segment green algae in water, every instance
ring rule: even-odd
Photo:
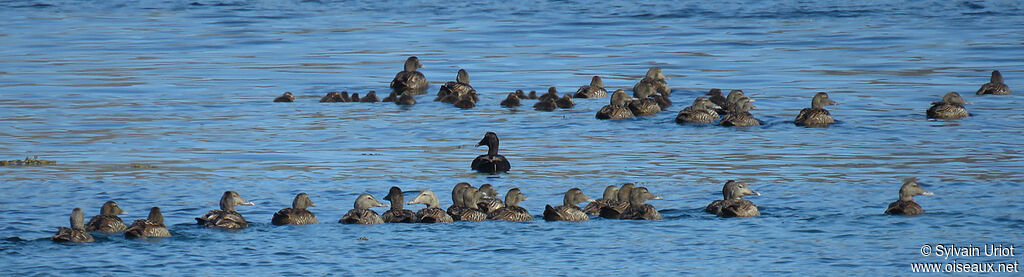
[[[23,160],[5,160],[7,161],[0,160],[0,166],[36,166],[51,165],[55,165],[57,161],[49,160],[39,160],[37,156],[30,158],[27,157]]]

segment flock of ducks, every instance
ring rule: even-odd
[[[665,110],[673,104],[669,98],[671,90],[660,68],[652,67],[632,88],[633,94],[632,98],[621,88],[611,93],[609,104],[601,108],[594,116],[599,119],[623,119],[655,115]],[[706,95],[694,99],[693,104],[678,112],[675,121],[681,124],[714,124],[741,127],[762,125],[749,111],[757,109],[753,104],[754,100],[747,96],[740,90],[732,90],[724,97],[720,89],[711,89]],[[392,92],[383,99],[378,98],[374,90],[361,97],[356,92],[351,95],[346,91],[328,93],[319,102],[393,102],[399,105],[412,105],[416,103],[415,95],[425,94],[428,84],[424,75],[416,69],[423,67],[418,58],[414,56],[406,60],[403,71],[397,73],[390,85]],[[560,108],[567,109],[575,106],[575,99],[587,99],[609,97],[600,76],[593,76],[590,84],[582,86],[573,94],[559,94],[555,87],[549,87],[547,93],[539,95],[534,90],[528,94],[521,90],[510,93],[499,105],[511,108],[522,106],[522,100],[538,100],[532,107],[540,111],[553,111]],[[473,108],[479,100],[479,95],[471,85],[468,72],[461,68],[456,75],[456,80],[447,82],[440,88],[434,101],[452,104],[461,109]],[[818,92],[812,97],[811,107],[802,109],[793,122],[798,126],[815,127],[826,127],[835,122],[826,106],[839,104],[823,92]],[[949,92],[926,111],[927,118],[942,119],[960,119],[970,116],[964,105],[971,104],[955,92]],[[990,94],[1003,95],[1012,93],[997,69],[991,73],[990,82],[983,85],[975,94],[979,95]],[[295,98],[290,91],[274,99],[274,102],[293,102]]]
[[[535,218],[519,203],[529,199],[517,188],[509,189],[503,202],[490,184],[484,184],[477,188],[465,182],[454,185],[451,195],[453,204],[442,211],[437,195],[429,189],[420,190],[412,201],[405,202],[404,191],[392,186],[384,200],[391,202],[390,208],[381,216],[371,208],[388,207],[368,193],[357,196],[353,207],[338,222],[346,224],[420,223],[450,223],[456,221],[482,221],[486,220],[529,221]],[[618,187],[613,185],[605,188],[602,199],[592,200],[578,188],[572,188],[565,193],[562,204],[557,206],[545,205],[543,219],[549,221],[584,221],[596,216],[612,219],[661,220],[661,214],[645,201],[663,199],[653,194],[647,188],[628,183]],[[117,216],[124,212],[114,200],[102,204],[100,213],[85,224],[83,210],[74,207],[70,219],[71,228],[61,227],[51,239],[58,242],[93,242],[90,232],[123,233],[126,238],[168,237],[172,235],[166,227],[159,207],[152,207],[147,218],[135,220],[129,227]],[[692,104],[678,112],[675,122],[743,127],[760,125],[759,121],[750,112],[753,101],[740,90],[732,90],[724,97],[720,89],[711,89],[705,97],[697,97]],[[601,108],[594,117],[600,119],[623,119],[657,114],[670,106],[670,89],[660,68],[654,67],[633,88],[633,99],[622,88],[612,92],[609,104]],[[428,86],[425,76],[416,69],[423,67],[417,57],[410,57],[391,83],[392,93],[381,101],[372,90],[361,98],[357,93],[329,92],[319,102],[393,102],[399,105],[411,105],[416,103],[414,96],[424,94]],[[565,94],[560,97],[553,86],[546,93],[537,97],[535,90],[527,94],[521,90],[511,93],[500,104],[506,107],[519,107],[522,100],[537,99],[534,109],[547,111],[575,106],[573,98],[600,98],[609,96],[599,76],[594,76],[590,84],[580,87],[575,94]],[[743,182],[729,180],[722,187],[723,199],[713,201],[705,208],[705,212],[722,217],[749,217],[761,215],[756,205],[743,196],[760,195]],[[215,228],[240,229],[248,227],[248,222],[235,208],[240,205],[253,205],[234,191],[225,191],[220,200],[220,207],[196,218],[197,224]],[[470,84],[468,73],[460,68],[454,81],[443,84],[434,101],[450,103],[460,108],[473,108],[480,97]],[[488,131],[476,146],[488,146],[488,153],[474,158],[470,168],[479,172],[496,174],[510,171],[510,162],[499,153],[499,140],[496,133]],[[302,225],[319,223],[314,213],[307,209],[315,205],[306,193],[299,193],[290,207],[274,213],[271,223],[275,225]],[[794,121],[798,126],[819,127],[835,123],[826,106],[838,104],[823,91],[812,96],[811,107],[802,109]],[[884,213],[896,215],[917,215],[925,212],[913,197],[919,195],[932,195],[912,177],[901,186],[898,200],[889,205]],[[968,103],[957,92],[949,92],[927,110],[927,118],[958,119],[970,116],[964,107]],[[977,91],[977,95],[991,94],[1004,95],[1011,93],[999,71],[993,71],[990,80]],[[294,96],[288,91],[273,102],[294,102]],[[404,205],[426,205],[416,212],[405,209]],[[581,209],[579,203],[589,203]]]

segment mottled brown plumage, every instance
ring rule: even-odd
[[[400,94],[410,93],[411,94],[416,95],[425,93],[428,86],[428,83],[425,77],[421,72],[417,71],[418,68],[424,68],[417,57],[413,56],[407,59],[404,65],[404,70],[397,73],[390,85],[392,89]]]
[[[632,191],[635,187],[635,185],[631,183],[626,183],[621,186],[618,191],[616,197],[617,201],[611,202],[606,206],[601,208],[599,214],[602,218],[613,219],[619,219],[621,215],[630,205],[629,201]]]
[[[827,93],[823,92],[818,92],[813,96],[811,108],[803,108],[794,121],[795,125],[810,127],[826,127],[834,122],[834,120],[825,106],[832,105],[837,105],[838,103],[830,99]]]
[[[606,187],[603,193],[603,198],[595,201],[591,202],[583,209],[584,213],[591,215],[596,215],[600,214],[600,210],[604,207],[606,207],[613,203],[617,202],[617,195],[619,188],[614,185],[610,185]]]
[[[647,72],[644,78],[634,85],[633,89],[635,98],[645,98],[649,95],[658,94],[662,94],[667,96],[671,93],[666,81],[667,77],[664,75],[659,67],[652,67]]]
[[[550,205],[546,205],[543,217],[546,221],[581,221],[590,220],[589,216],[580,209],[577,205],[583,202],[594,202],[578,188],[573,188],[567,191],[563,199],[563,205],[553,207]]]
[[[308,207],[315,205],[306,193],[299,193],[293,200],[292,207],[281,209],[273,215],[271,224],[276,225],[296,225],[317,224],[318,220],[315,215],[315,214],[308,210]]]
[[[492,212],[488,215],[488,219],[496,220],[517,221],[529,221],[534,219],[527,210],[519,206],[520,201],[529,200],[522,194],[518,188],[513,188],[507,192],[505,202],[506,206],[505,207]]]
[[[159,207],[152,207],[147,219],[138,219],[125,231],[124,236],[127,238],[138,238],[161,237],[170,237],[171,234],[164,224],[163,217]]]
[[[934,194],[923,189],[917,181],[916,178],[910,178],[905,181],[899,192],[899,198],[897,201],[890,203],[884,214],[914,216],[925,212],[921,206],[913,199],[913,196],[920,195],[930,196]]]
[[[573,96],[573,97],[578,98],[595,98],[608,97],[608,93],[604,87],[602,79],[598,76],[593,76],[590,84],[588,85],[581,86]]]
[[[717,215],[723,217],[744,217],[759,216],[760,214],[756,206],[749,200],[742,199],[743,196],[754,195],[760,196],[760,194],[750,189],[748,185],[744,183],[732,180],[728,180],[723,186],[722,192],[723,194],[723,199],[714,201],[706,207],[705,212]]]
[[[416,222],[425,223],[451,223],[455,220],[443,210],[439,208],[439,201],[434,193],[428,189],[422,191],[411,201],[407,204],[424,204],[428,206],[420,210],[415,214]]]
[[[991,73],[990,82],[982,85],[976,93],[976,95],[992,94],[997,95],[1006,95],[1011,94],[1011,90],[1004,82],[1003,78],[1001,74],[998,70],[995,70]]]
[[[646,187],[637,187],[631,191],[629,200],[630,204],[628,208],[621,214],[620,219],[647,220],[662,220],[662,217],[652,204],[645,204],[643,203],[649,200],[661,200],[661,196],[656,196],[650,193]]]
[[[507,97],[500,104],[501,106],[510,108],[519,107],[521,104],[520,97],[515,93],[509,93]]]
[[[968,117],[969,114],[964,105],[970,103],[966,101],[956,92],[949,92],[938,102],[933,102],[931,107],[926,112],[927,118],[942,119],[960,119]]]
[[[676,123],[683,123],[706,124],[714,123],[721,116],[715,111],[719,107],[713,103],[707,98],[703,97],[697,97],[694,101],[692,105],[685,108],[678,113],[675,119]]]
[[[92,236],[85,230],[84,219],[84,214],[80,208],[74,208],[70,217],[70,224],[71,228],[63,227],[59,227],[57,233],[51,237],[51,240],[55,242],[93,242],[94,240]]]
[[[86,231],[93,232],[112,233],[123,232],[128,228],[119,216],[117,215],[124,214],[124,212],[115,201],[107,201],[102,205],[100,214],[91,218],[89,222],[85,225]]]
[[[286,92],[280,96],[276,98],[275,98],[273,102],[292,102],[294,101],[294,97],[291,92]]]
[[[757,126],[761,124],[749,111],[756,108],[750,102],[748,98],[742,98],[737,101],[734,108],[720,120],[719,125],[724,126],[746,127],[751,126]]]
[[[349,224],[382,224],[384,223],[381,217],[374,211],[369,208],[376,207],[386,207],[388,206],[375,199],[371,194],[365,193],[358,196],[354,204],[354,209],[348,211],[339,221],[340,223]]]
[[[390,209],[381,215],[382,220],[386,223],[413,223],[417,221],[417,215],[412,211],[404,208],[404,196],[403,191],[399,188],[394,186],[390,188],[388,195],[384,197],[384,200],[390,201],[391,205]]]
[[[248,224],[242,215],[235,210],[236,205],[255,205],[243,199],[237,192],[231,191],[226,191],[221,197],[219,210],[212,210],[201,217],[195,218],[198,224],[210,227],[214,227],[228,229],[240,229],[248,227]]]
[[[596,117],[598,119],[621,119],[632,118],[635,116],[632,112],[626,105],[629,98],[623,89],[619,89],[613,92],[609,105],[604,106],[597,112]]]

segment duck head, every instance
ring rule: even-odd
[[[630,201],[630,198],[632,191],[635,187],[636,186],[632,183],[626,183],[621,186],[618,192],[617,199],[620,201]]]
[[[416,204],[426,204],[430,208],[439,208],[439,201],[434,193],[428,189],[425,189],[420,192],[413,200],[407,203],[411,205]]]
[[[519,188],[513,188],[508,191],[506,195],[505,202],[506,206],[518,206],[521,201],[529,200],[526,196],[521,193]]]
[[[230,211],[235,211],[235,206],[240,205],[254,205],[254,203],[247,201],[240,196],[237,192],[233,191],[226,191],[222,196],[220,203],[220,209],[227,212]]]
[[[630,206],[638,206],[643,205],[643,203],[649,200],[659,200],[663,199],[659,196],[654,195],[649,192],[647,188],[643,187],[638,187],[631,190],[630,195]]]
[[[617,89],[617,90],[613,92],[612,97],[611,95],[610,105],[615,106],[624,106],[628,101],[629,103],[630,98],[623,89]]]
[[[389,191],[389,193],[382,200],[390,201],[392,210],[398,210],[403,209],[404,201],[404,196],[402,190],[396,186],[392,186]]]
[[[746,98],[746,97],[742,90],[731,90],[726,98],[727,102],[730,103],[736,103],[738,100],[742,98]]]
[[[748,112],[748,111],[757,109],[757,107],[752,104],[752,100],[748,98],[744,97],[737,100],[735,104],[735,112]]]
[[[605,189],[603,193],[603,198],[607,201],[617,201],[617,195],[619,191],[618,187],[614,185],[610,185],[605,188]]]
[[[580,203],[585,202],[590,202],[594,201],[584,194],[581,189],[577,188],[572,188],[566,192],[563,201],[563,205],[570,206],[574,206]]]
[[[743,196],[752,195],[760,196],[760,194],[754,191],[745,183],[732,180],[728,180],[724,185],[722,191],[725,200],[737,199],[741,199]]]
[[[499,196],[500,196],[496,191],[491,184],[483,184],[478,190],[483,193],[485,197],[491,197],[495,198]]]
[[[492,156],[496,155],[498,151],[499,141],[498,136],[493,132],[486,132],[484,136],[481,141],[477,145],[478,147],[485,145],[489,147],[488,155]]]
[[[424,67],[416,56],[410,56],[406,61],[404,65],[404,71],[408,72],[412,72],[416,71],[418,68],[422,68]]]
[[[822,109],[826,106],[831,105],[838,105],[839,103],[834,101],[830,99],[827,93],[823,92],[819,92],[814,95],[812,99],[812,103],[811,107],[815,109]]]
[[[459,83],[469,84],[470,83],[470,79],[469,75],[467,71],[463,69],[460,69],[457,74],[456,81]]]
[[[114,216],[126,213],[118,206],[117,202],[111,201],[107,201],[102,205],[100,214],[102,215],[109,216]]]
[[[147,217],[147,221],[158,224],[164,224],[164,220],[161,211],[159,207],[152,207],[148,216]]]
[[[722,96],[722,94],[721,89],[715,88],[711,89],[705,94],[708,96]]]
[[[309,208],[307,207],[316,206],[311,200],[308,195],[309,194],[304,193],[300,193],[298,194],[297,194],[293,201],[292,205],[293,209],[303,210]]]
[[[365,193],[360,195],[359,195],[354,204],[354,209],[369,209],[375,207],[387,207],[387,205],[382,203],[375,198],[371,194]]]
[[[664,75],[660,67],[653,67],[649,69],[645,75],[645,79],[646,78],[657,80],[663,80],[670,79]]]
[[[470,186],[461,190],[463,206],[474,210],[479,210],[477,203],[484,197],[484,193],[480,192],[477,188]]]
[[[600,76],[593,76],[590,85],[590,87],[595,88],[604,88],[603,82]]]
[[[79,208],[74,208],[71,214],[70,219],[70,224],[72,229],[79,230],[85,230],[84,214],[82,210]]]
[[[919,183],[917,182],[916,178],[908,178],[902,186],[900,190],[900,201],[913,201],[913,196],[920,195],[930,196],[934,195],[934,194],[923,189]]]
[[[451,196],[452,196],[453,205],[459,207],[467,207],[464,203],[463,198],[464,190],[470,186],[470,184],[466,182],[460,182],[454,186]]]
[[[996,84],[1003,83],[1004,81],[1003,77],[999,71],[997,70],[995,70],[991,73],[990,82]]]
[[[961,105],[970,104],[972,103],[968,102],[963,98],[956,92],[950,92],[946,94],[943,97],[941,102],[945,103]]]

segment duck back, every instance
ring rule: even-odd
[[[315,224],[319,223],[318,220],[314,214],[306,209],[283,208],[273,215],[272,224],[277,225],[298,225]]]
[[[533,220],[528,211],[524,208],[517,206],[507,206],[488,214],[488,219],[496,220],[517,221],[515,222],[528,221]]]
[[[151,222],[145,219],[138,219],[129,227],[128,227],[124,234],[126,238],[136,238],[159,237],[170,237],[171,235],[168,229],[162,224]]]
[[[915,201],[908,201],[898,200],[890,204],[885,212],[886,214],[895,215],[904,215],[911,216],[920,214],[924,213],[923,208]]]
[[[113,233],[121,232],[125,231],[127,227],[122,220],[122,219],[115,215],[97,215],[92,217],[86,225],[86,231],[92,232]]]
[[[57,233],[51,237],[51,240],[55,242],[93,242],[94,240],[92,236],[85,230],[75,229],[64,227],[59,227]]]
[[[388,223],[413,223],[417,222],[417,214],[407,209],[390,209],[381,216],[383,222]]]
[[[970,116],[966,109],[963,105],[942,102],[938,102],[928,109],[926,113],[928,118],[939,119],[961,119]]]
[[[834,122],[834,120],[830,114],[826,109],[820,108],[803,108],[794,121],[795,124],[799,126],[814,127],[826,127]]]
[[[546,205],[543,215],[544,220],[549,221],[582,221],[589,220],[589,216],[582,210],[575,206],[568,206],[562,205],[555,207],[549,206],[551,205]]]
[[[453,218],[443,210],[439,208],[428,208],[430,207],[419,210],[415,215],[416,222],[427,223],[450,223],[455,222]]]
[[[227,212],[220,210],[210,210],[208,213],[201,217],[196,218],[198,224],[210,227],[214,227],[228,229],[240,229],[247,228],[248,224],[244,217],[236,211]]]
[[[628,208],[621,214],[620,219],[648,220],[662,220],[662,217],[659,212],[655,209],[653,205],[649,204],[646,204],[638,206],[631,206]]]

